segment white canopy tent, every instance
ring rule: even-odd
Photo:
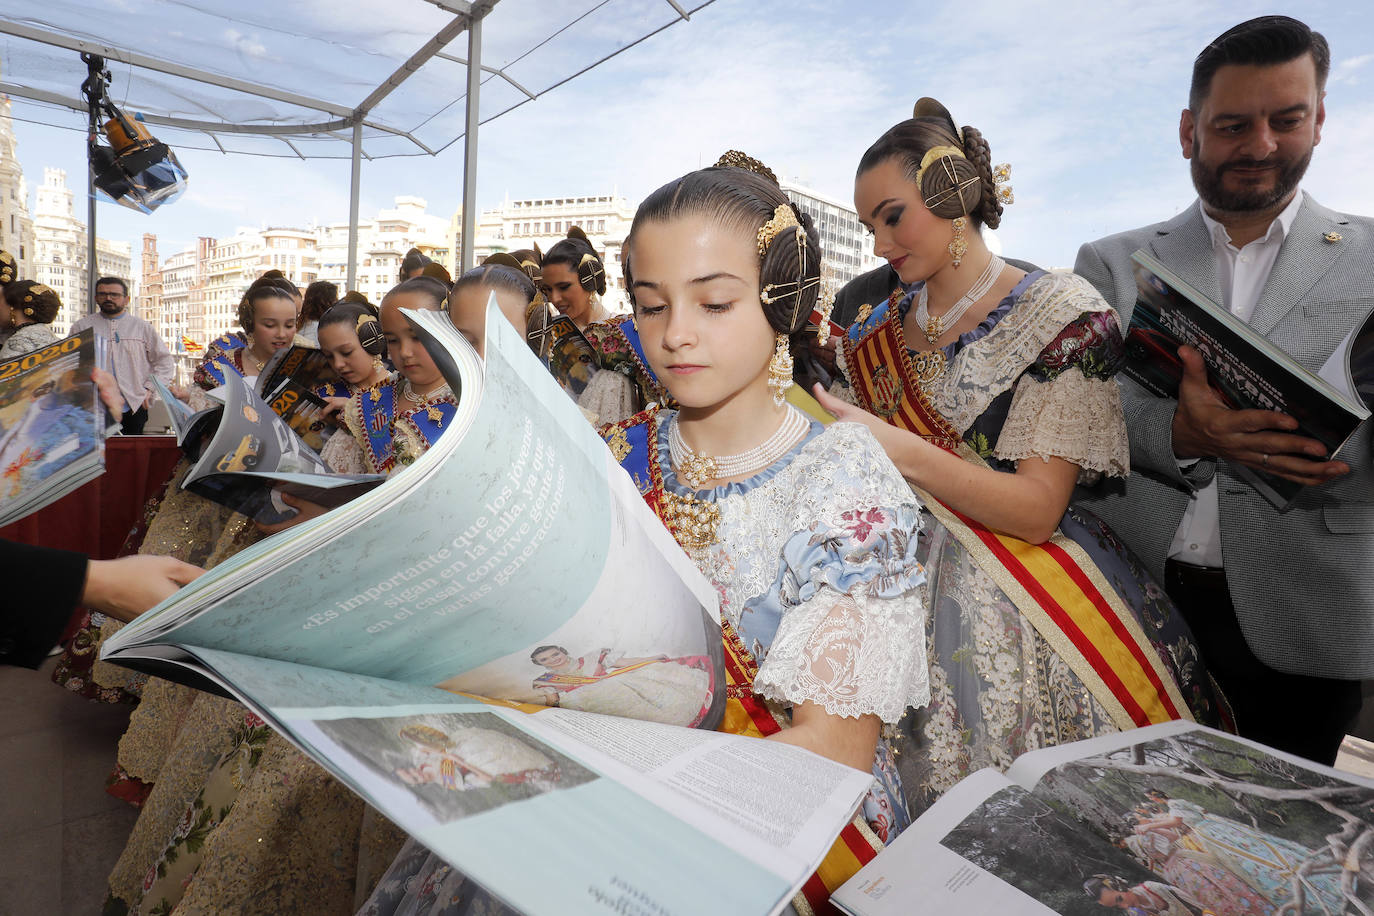
[[[355,284],[361,160],[392,156],[436,155],[462,139],[464,147],[460,270],[473,266],[478,126],[531,101],[711,4],[712,0],[396,0],[295,0],[287,3],[252,0],[8,0],[0,17],[0,87],[31,120],[85,132],[87,104],[78,90],[87,73],[81,53],[103,56],[112,74],[109,96],[122,110],[147,122],[168,146],[253,155],[352,159],[348,286]],[[88,221],[90,290],[95,286],[95,194],[92,186]]]

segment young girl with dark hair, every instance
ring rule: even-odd
[[[297,308],[296,299],[272,278],[264,277],[250,285],[238,307],[237,317],[246,336],[225,335],[207,350],[207,355],[193,375],[194,382],[203,389],[210,390],[225,384],[226,372],[233,372],[249,379],[256,379],[266,364],[277,351],[291,345],[296,340]]]

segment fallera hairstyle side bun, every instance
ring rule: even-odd
[[[349,326],[356,334],[360,345],[365,352],[372,356],[385,357],[387,353],[385,338],[380,323],[370,305],[341,301],[325,311],[319,322],[320,329],[337,324]]]
[[[630,254],[625,260],[625,281],[633,302],[632,251],[636,230],[645,223],[667,221],[689,215],[704,215],[724,228],[742,231],[753,242],[762,226],[774,218],[782,207],[798,224],[777,230],[760,263],[760,296],[770,300],[761,304],[772,329],[792,338],[795,351],[820,292],[821,254],[818,234],[809,216],[795,207],[776,184],[757,172],[734,166],[699,169],[665,185],[650,194],[639,207],[624,247]]]
[[[551,247],[542,259],[541,269],[551,264],[562,264],[577,273],[580,286],[589,292],[604,295],[607,289],[604,263],[591,244],[584,231],[580,227],[574,226],[568,230],[568,236]]]
[[[924,96],[914,105],[913,118],[898,123],[884,133],[863,155],[855,175],[861,175],[883,162],[896,159],[908,180],[920,183],[919,192],[934,216],[951,220],[967,214],[976,224],[995,229],[999,226],[1003,209],[996,192],[989,144],[978,129],[968,126],[959,131],[945,106],[933,99]],[[921,164],[927,152],[942,145],[963,151],[963,156],[949,155],[936,160],[922,172]]]

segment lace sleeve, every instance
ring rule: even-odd
[[[1036,457],[1046,461],[1051,457],[1058,457],[1080,466],[1079,483],[1090,484],[1102,476],[1125,477],[1129,472],[1129,449],[1118,385],[1111,378],[1090,378],[1078,371],[1069,371],[1043,382],[1024,375],[1015,389],[1006,422],[998,438],[995,453],[1000,459],[1016,461]]]
[[[637,392],[633,381],[619,371],[604,369],[594,374],[578,400],[578,406],[594,415],[601,424],[617,423],[639,412]]]
[[[916,557],[919,514],[910,506],[893,509],[876,508],[846,512],[840,528],[817,527],[794,535],[784,548],[784,615],[753,685],[758,694],[788,704],[810,701],[839,716],[878,715],[884,722],[895,723],[909,706],[925,706],[930,696],[925,647],[924,570]]]

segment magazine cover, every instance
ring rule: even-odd
[[[256,391],[266,399],[288,379],[294,380],[303,390],[311,391],[338,381],[337,373],[333,369],[328,355],[316,347],[293,345],[277,351],[262,369]]]
[[[1121,371],[1158,396],[1176,399],[1183,370],[1176,351],[1184,343],[1197,348],[1207,366],[1209,380],[1225,404],[1236,409],[1258,409],[1284,412],[1299,422],[1296,434],[1319,440],[1327,447],[1327,459],[1334,457],[1359,424],[1370,416],[1370,411],[1357,396],[1348,363],[1334,376],[1340,387],[1309,371],[1220,306],[1207,299],[1142,250],[1134,253],[1137,300],[1126,336],[1126,364]],[[1286,509],[1303,485],[1236,464],[1232,468],[1277,508]]]
[[[548,366],[555,379],[575,398],[581,395],[596,372],[600,369],[599,358],[596,350],[568,316],[560,316],[548,323],[544,332],[548,341]]]
[[[266,398],[272,409],[311,450],[318,454],[323,447],[327,435],[337,427],[324,416],[326,401],[292,377],[283,380],[277,388],[269,391]]]
[[[104,472],[104,432],[107,416],[91,374],[98,364],[97,337],[89,329],[0,365],[0,525],[8,525],[47,505]]]

